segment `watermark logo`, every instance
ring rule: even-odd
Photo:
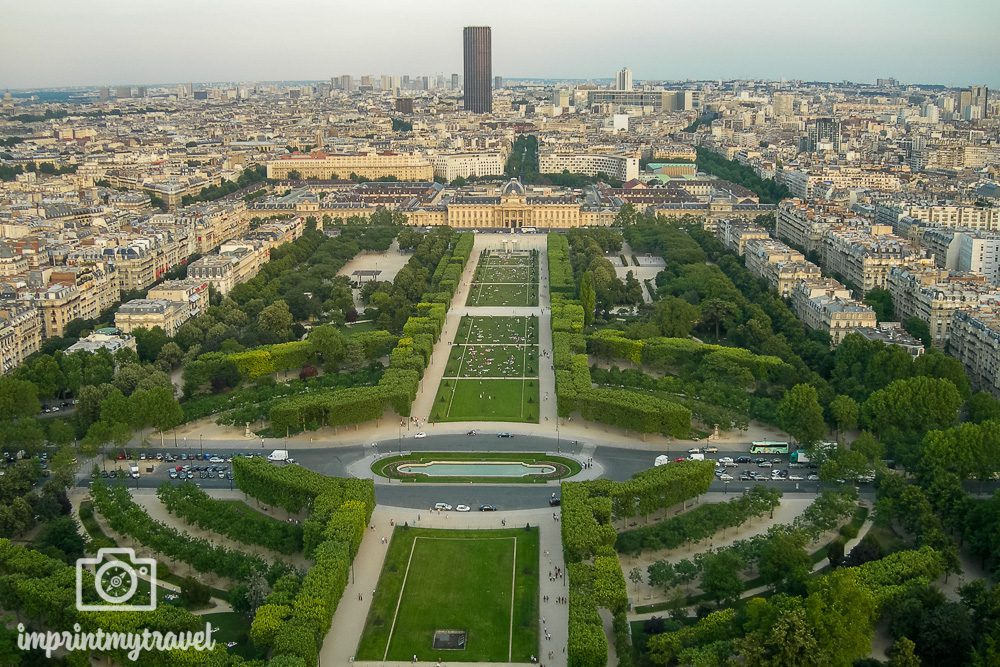
[[[156,560],[149,558],[138,558],[132,548],[101,548],[95,557],[76,559],[76,608],[80,611],[154,611],[157,605],[157,595]],[[93,589],[102,603],[84,603],[85,581],[83,571],[94,569]],[[149,583],[149,604],[132,604],[139,587],[139,582],[144,579]]]

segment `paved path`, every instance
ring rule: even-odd
[[[560,522],[554,520],[549,509],[490,513],[464,513],[448,512],[436,514],[428,510],[417,510],[378,506],[371,521],[376,530],[366,532],[353,567],[352,578],[340,602],[320,654],[320,666],[347,665],[412,665],[412,662],[375,661],[369,662],[353,660],[364,626],[388,547],[381,540],[392,536],[391,521],[431,528],[466,529],[502,528],[501,521],[505,520],[508,528],[529,523],[540,527],[539,569],[540,573],[539,608],[540,617],[545,619],[544,629],[539,632],[539,663],[551,667],[566,667],[566,657],[563,652],[567,641],[568,605],[555,604],[555,597],[568,594],[567,582],[561,579],[550,581],[547,573],[557,567],[564,569],[561,545]],[[504,665],[516,663],[479,663],[461,662],[462,666],[481,665]],[[544,640],[544,630],[548,631],[552,638]],[[435,661],[423,661],[417,664],[429,665]],[[541,602],[546,594],[551,599],[547,602]],[[548,659],[548,651],[553,651],[553,659]],[[442,664],[449,664],[445,655]]]

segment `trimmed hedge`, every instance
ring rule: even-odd
[[[568,296],[576,295],[576,285],[574,279],[572,267],[569,258],[569,243],[567,238],[564,234],[549,233],[547,237],[547,253],[549,269],[549,281],[550,291],[553,295],[560,294]]]

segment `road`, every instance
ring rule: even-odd
[[[636,473],[651,467],[657,453],[665,453],[673,458],[687,455],[684,451],[654,452],[536,436],[520,435],[504,440],[493,434],[483,434],[473,437],[462,434],[428,436],[423,439],[394,439],[359,445],[291,450],[291,456],[302,466],[330,476],[370,475],[370,463],[381,457],[410,452],[542,452],[572,456],[580,460],[592,459],[594,466],[589,472],[591,477],[598,476],[615,480],[626,480]],[[468,505],[493,504],[501,511],[539,508],[547,505],[552,493],[558,493],[557,483],[533,485],[501,484],[419,484],[391,482],[378,477],[376,485],[376,497],[379,505],[413,508],[428,508],[437,502]],[[709,487],[712,492],[739,493],[755,484],[775,486],[787,494],[816,494],[821,486],[816,482],[782,480],[738,481],[741,470],[758,469],[751,464],[729,469],[736,480],[726,483],[717,480]],[[247,447],[247,441],[215,442],[205,451],[225,458],[237,453],[269,453],[274,447]],[[145,473],[145,462],[139,462],[144,474],[138,479],[126,482],[141,488],[154,488],[169,479],[167,473],[171,465],[159,464],[153,473]],[[204,488],[232,488],[231,480],[206,478],[194,480]],[[168,447],[152,448],[152,452],[177,453],[184,451],[192,455],[199,452],[198,447]],[[89,469],[80,481],[88,484]],[[725,452],[714,456],[730,455],[734,452]]]

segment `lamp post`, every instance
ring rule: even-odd
[[[401,430],[402,426],[398,427],[397,441],[398,449],[398,453],[401,454]]]
[[[559,420],[558,422],[559,417],[557,416],[556,428],[557,434],[557,453],[561,453],[561,442],[559,426]]]
[[[200,456],[201,454],[202,459],[204,458],[203,441],[203,435],[199,433]]]

